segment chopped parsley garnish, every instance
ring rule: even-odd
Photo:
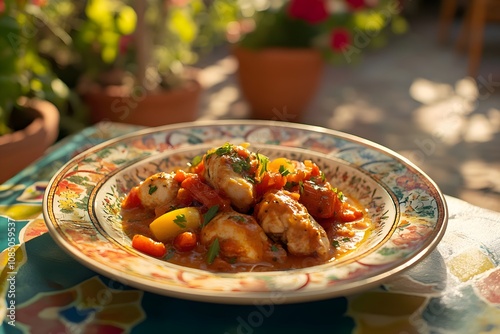
[[[189,164],[190,166],[194,167],[201,163],[202,159],[203,159],[202,156],[198,155],[193,158]]]
[[[332,191],[336,193],[338,198],[341,202],[345,200],[345,197],[342,191],[340,191],[336,188],[333,188]]]
[[[215,238],[210,247],[207,254],[207,262],[208,264],[212,264],[215,259],[216,256],[218,256],[220,248],[219,242],[218,238]]]
[[[233,171],[239,174],[246,172],[249,170],[250,170],[250,163],[244,159],[240,158],[238,158],[232,163],[232,167]]]
[[[286,167],[284,165],[280,165],[279,169],[279,173],[283,176],[286,176],[291,173],[290,172],[287,168],[286,170]]]
[[[167,261],[172,258],[175,254],[175,250],[172,246],[171,248],[169,248],[166,254],[163,258],[163,259]]]
[[[233,149],[232,145],[228,143],[227,143],[222,146],[216,149],[215,152],[218,156],[227,155],[231,153]]]
[[[299,183],[295,182],[293,182],[287,181],[285,185],[284,184],[284,189],[286,190],[290,190],[299,185]]]
[[[331,245],[335,248],[336,248],[340,247],[340,243],[339,240],[333,240],[331,243]],[[345,237],[340,240],[342,242],[347,242],[351,241],[351,239],[347,237]]]
[[[215,216],[217,214],[219,207],[220,206],[216,205],[211,207],[210,207],[207,212],[203,215],[203,220],[202,227],[206,226]]]
[[[246,218],[240,215],[232,215],[234,216],[230,216],[229,218],[237,222],[241,222],[244,223],[246,222]]]
[[[299,185],[298,183],[299,189],[299,193],[302,194],[303,194],[304,190],[304,186],[303,181],[299,181]]]
[[[211,154],[215,154],[218,156],[228,156],[229,162],[230,160],[232,170],[236,173],[240,174],[244,174],[251,170],[250,158],[248,157],[245,158],[239,155],[237,151],[235,150],[233,145],[227,143],[222,146],[216,149],[211,153],[207,155],[207,159]],[[242,175],[251,182],[253,183],[256,181],[250,176]]]
[[[315,176],[311,177],[311,181],[312,181],[318,184],[324,184],[326,180],[326,177],[324,173],[322,172],[321,171],[319,176]]]
[[[186,218],[184,214],[179,214],[181,215],[177,215],[173,222],[181,228],[186,228],[186,222],[187,222]]]
[[[277,252],[279,250],[277,246],[273,244],[272,246],[271,244],[271,251],[273,252]]]
[[[244,179],[253,184],[255,184],[257,181],[253,178],[250,176],[245,176]]]
[[[260,168],[259,176],[263,175],[268,169],[267,169],[269,161],[269,159],[267,156],[257,153],[256,154],[257,158],[259,162]]]
[[[151,195],[155,192],[157,191],[158,187],[154,185],[151,185],[150,183],[149,188],[148,194]]]

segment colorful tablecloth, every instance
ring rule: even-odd
[[[305,303],[281,305],[227,305],[196,302],[162,296],[132,288],[98,274],[82,265],[57,246],[47,231],[42,215],[42,197],[49,180],[59,168],[77,154],[87,148],[114,137],[135,131],[139,127],[110,123],[100,123],[58,143],[41,159],[4,184],[0,188],[0,281],[2,332],[9,333],[271,333],[306,333],[310,332],[337,333],[500,333],[500,213],[479,208],[452,197],[446,196],[449,212],[449,222],[446,234],[436,249],[425,259],[409,270],[376,289],[344,297]]]

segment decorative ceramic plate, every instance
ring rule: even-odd
[[[131,286],[161,294],[193,300],[236,304],[304,302],[344,295],[374,287],[418,262],[437,245],[444,233],[447,221],[447,210],[443,195],[432,180],[410,162],[388,149],[354,136],[317,127],[277,122],[241,121],[193,122],[143,130],[105,143],[87,150],[70,161],[53,177],[45,193],[43,209],[46,222],[52,236],[61,247],[85,265],[102,274]],[[318,164],[332,185],[358,200],[366,209],[374,227],[367,241],[349,255],[328,263],[297,270],[267,272],[217,273],[183,267],[142,254],[131,247],[131,242],[121,229],[120,201],[133,186],[153,173],[186,165],[193,157],[225,142],[238,143],[249,142],[251,150],[256,150],[273,158],[281,156],[299,160],[310,159]]]

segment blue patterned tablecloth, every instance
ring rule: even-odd
[[[203,303],[176,299],[134,289],[100,275],[77,262],[56,245],[47,231],[42,215],[42,197],[47,184],[56,171],[79,152],[111,138],[138,130],[138,127],[112,123],[100,123],[58,143],[41,159],[15,176],[0,187],[0,281],[2,332],[9,333],[281,333],[307,333],[312,331],[327,333],[500,333],[500,214],[480,208],[446,195],[449,212],[449,224],[444,238],[433,252],[416,266],[376,289],[344,297],[305,303],[285,305],[250,305],[244,306]]]

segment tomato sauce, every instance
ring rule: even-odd
[[[167,253],[162,259],[171,263],[187,267],[215,272],[226,272],[230,273],[241,272],[259,272],[300,269],[338,260],[352,252],[367,239],[372,229],[372,223],[365,213],[361,218],[350,222],[342,222],[337,219],[317,219],[318,223],[324,228],[331,243],[329,257],[325,260],[312,256],[296,256],[288,253],[284,262],[242,263],[232,263],[216,257],[211,264],[207,264],[207,256],[208,248],[198,242],[194,250],[187,252],[176,251],[171,241],[166,243]],[[122,211],[123,229],[130,238],[137,234],[144,235],[154,239],[148,225],[154,220],[156,214],[139,207]],[[363,206],[358,202],[348,197],[346,203],[356,209],[365,212]],[[199,229],[193,232],[199,234]]]

